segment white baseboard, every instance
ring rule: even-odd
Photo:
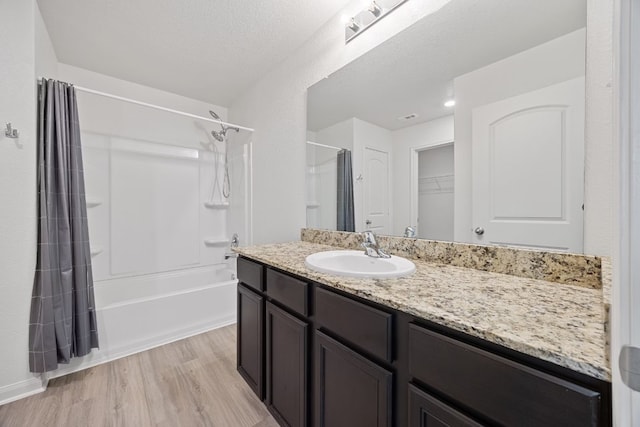
[[[47,380],[44,376],[35,376],[34,378],[0,387],[0,406],[41,392],[46,391]]]

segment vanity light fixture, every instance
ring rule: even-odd
[[[408,0],[371,0],[373,1],[366,1],[365,8],[350,18],[343,18],[343,22],[345,26],[345,43],[347,43],[361,33]]]
[[[377,18],[378,17],[382,14],[382,8],[375,2],[377,1],[373,1],[369,6],[367,10]]]
[[[358,24],[355,20],[355,18],[351,18],[351,20],[348,24],[347,27],[352,31],[355,33],[356,33],[360,30],[360,26]]]
[[[456,105],[454,104],[456,103],[454,99],[450,99],[446,101],[445,100],[444,105],[445,107],[450,108]]]

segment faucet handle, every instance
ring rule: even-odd
[[[404,237],[411,238],[417,237],[416,236],[416,232],[415,228],[411,226],[407,226],[405,229],[404,233]]]
[[[391,258],[391,255],[387,254],[383,249],[379,248],[377,250],[378,257],[381,258]]]
[[[369,244],[377,247],[377,243],[376,238],[374,232],[370,230],[367,230],[362,233],[364,239],[364,243]]]
[[[365,251],[365,255],[372,257],[378,257],[378,255],[376,251],[377,250],[373,248],[370,243],[364,242],[360,244],[363,247]]]

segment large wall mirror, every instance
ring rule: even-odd
[[[586,0],[491,0],[477,1],[451,0],[446,5],[308,89],[307,176],[307,227],[328,229],[373,230],[380,234],[397,235],[414,234],[419,238],[583,252],[583,231]],[[353,226],[345,217],[353,216]]]

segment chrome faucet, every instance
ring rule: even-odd
[[[234,233],[230,241],[230,247],[231,249],[238,248],[239,246],[239,237],[237,233]],[[227,252],[224,257],[226,261],[230,258],[237,258],[238,254],[234,252]]]
[[[230,247],[233,248],[237,248],[239,245],[239,237],[237,233],[234,233],[232,236],[230,243]]]
[[[375,258],[390,258],[391,256],[381,249],[378,244],[375,235],[373,231],[367,230],[362,233],[363,237],[363,241],[361,244],[365,249],[365,255]]]

